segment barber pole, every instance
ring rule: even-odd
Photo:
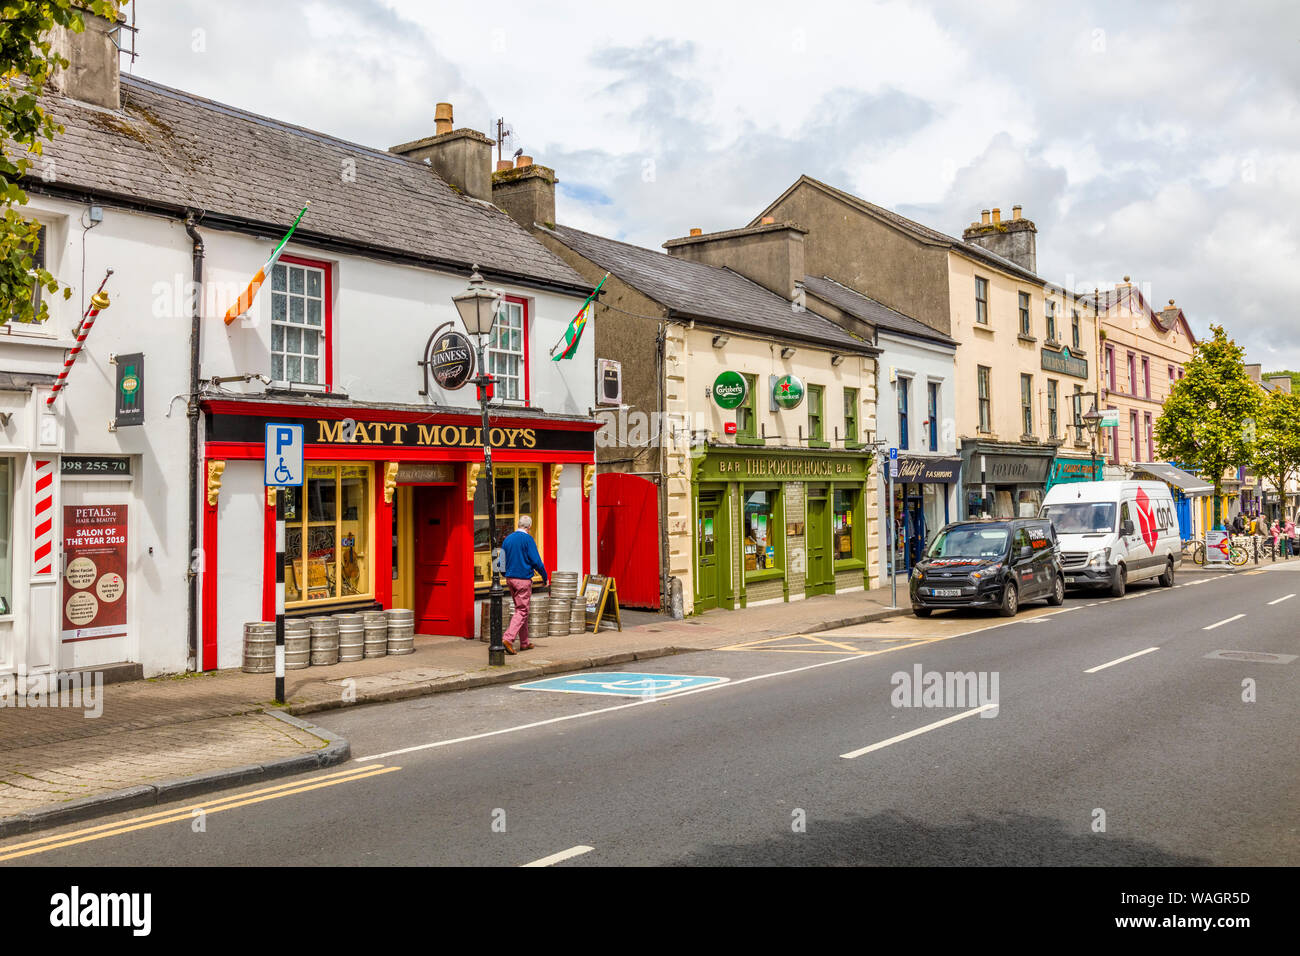
[[[36,459],[34,463],[33,516],[33,573],[37,576],[48,576],[53,574],[53,516],[54,474],[55,462],[51,459]]]
[[[278,487],[275,491],[276,497],[276,568],[275,591],[275,636],[276,640],[275,659],[275,698],[277,703],[281,704],[285,703],[285,586],[285,500],[284,489]]]
[[[85,314],[79,326],[75,343],[65,358],[64,365],[57,378],[46,401],[47,408],[52,406],[61,390],[66,387],[66,382],[71,368],[82,348],[99,313],[110,306],[109,296],[103,290],[108,278],[113,274],[113,270],[109,268],[96,293],[91,298],[91,306]]]

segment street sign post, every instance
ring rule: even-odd
[[[889,477],[887,487],[887,520],[888,544],[887,551],[891,588],[891,609],[897,608],[896,581],[895,539],[896,533],[894,526],[894,480],[898,475],[898,448],[890,446],[889,451]]]
[[[264,470],[265,486],[275,489],[276,517],[275,654],[275,701],[283,705],[285,698],[284,596],[285,560],[285,503],[283,487],[302,487],[304,475],[304,426],[280,423],[266,423],[264,442]]]

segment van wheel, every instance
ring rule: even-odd
[[[1055,575],[1053,590],[1046,602],[1052,606],[1061,606],[1065,598],[1065,587],[1063,575]]]
[[[1160,585],[1167,588],[1173,586],[1174,582],[1174,568],[1173,561],[1171,558],[1167,563],[1164,571],[1158,579]]]
[[[1122,597],[1126,594],[1127,579],[1126,568],[1122,565],[1118,565],[1113,573],[1110,589],[1110,595],[1114,597]]]
[[[932,609],[928,608],[914,606],[912,609],[914,615],[919,618],[926,618],[930,617],[932,613]]]
[[[1014,617],[1018,612],[1018,593],[1015,585],[1011,583],[1007,583],[1004,587],[1001,603],[998,610],[1000,615],[1004,617]]]

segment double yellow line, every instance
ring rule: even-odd
[[[191,819],[199,809],[206,815],[310,791],[394,772],[401,767],[373,764],[311,778],[309,782],[293,782],[238,794],[208,802],[170,809],[125,820],[49,836],[0,848],[0,863],[69,846]]]

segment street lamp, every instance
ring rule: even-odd
[[[491,568],[491,586],[489,592],[489,623],[490,631],[489,666],[505,666],[505,652],[501,614],[502,588],[496,560],[496,512],[495,489],[490,441],[488,406],[494,392],[494,378],[486,371],[483,337],[491,334],[501,296],[486,287],[483,278],[474,264],[467,291],[453,297],[453,301],[468,334],[477,338],[478,375],[470,380],[475,384],[482,417],[483,451],[488,491],[489,552]]]
[[[1098,411],[1094,403],[1087,413],[1082,416],[1082,420],[1089,432],[1091,441],[1091,466],[1093,478],[1096,481],[1097,471],[1097,436],[1102,416]]]

